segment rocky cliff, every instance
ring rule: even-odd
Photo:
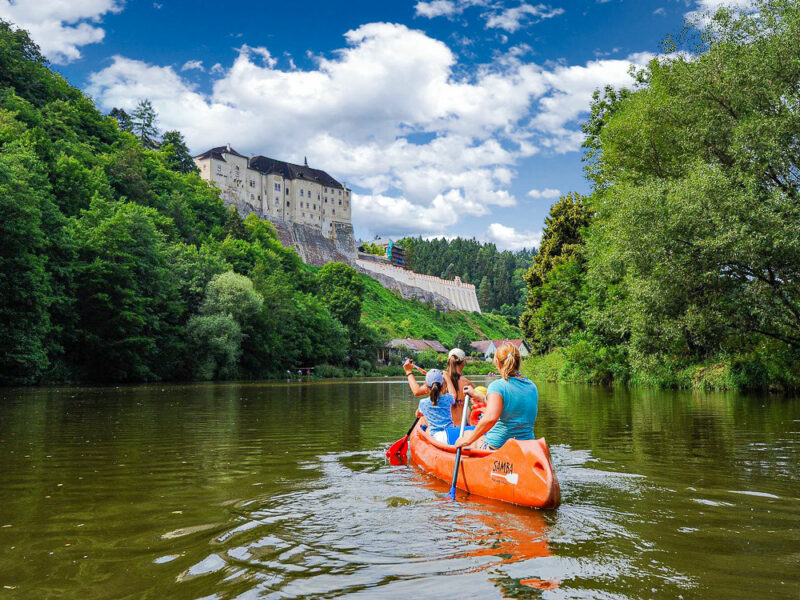
[[[305,225],[267,218],[259,209],[247,203],[233,203],[243,217],[253,213],[273,223],[281,241],[285,246],[294,248],[305,263],[318,266],[337,261],[352,265],[358,270],[378,281],[386,288],[398,291],[403,297],[429,303],[441,311],[460,310],[480,312],[474,286],[457,281],[448,281],[432,276],[419,274],[391,265],[360,259],[357,253],[352,225],[340,223],[334,225],[333,239],[329,238],[319,229]]]

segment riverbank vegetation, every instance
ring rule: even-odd
[[[596,93],[590,118],[585,127],[586,172],[594,187],[591,196],[562,198],[553,208],[544,233],[542,247],[526,277],[530,291],[521,324],[538,355],[526,361],[526,373],[548,380],[642,383],[676,387],[753,388],[796,388],[800,383],[800,99],[800,2],[785,0],[755,1],[753,13],[723,10],[678,41],[668,41],[665,53],[637,73],[633,88]]]
[[[323,364],[364,373],[373,370],[379,350],[389,335],[428,333],[448,343],[458,336],[502,335],[508,330],[489,318],[458,314],[441,316],[422,304],[402,299],[339,262],[312,270],[279,241],[274,226],[251,215],[245,219],[224,206],[216,189],[198,177],[180,132],[158,133],[154,110],[144,100],[131,116],[117,109],[114,118],[100,114],[89,100],[50,69],[26,33],[0,20],[0,331],[4,347],[0,362],[0,384],[76,381],[87,382],[128,382],[162,380],[265,378],[285,375],[286,370]]]

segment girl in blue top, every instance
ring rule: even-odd
[[[533,425],[536,419],[538,410],[538,392],[536,386],[530,380],[519,375],[521,357],[517,348],[512,343],[504,343],[496,352],[494,361],[502,377],[489,385],[486,397],[486,411],[474,430],[468,431],[456,442],[455,447],[469,446],[477,441],[476,447],[480,449],[497,450],[510,438],[522,440],[534,439]],[[470,387],[466,390],[469,395],[480,399],[480,394]]]
[[[428,424],[428,433],[438,441],[447,444],[446,427],[453,427],[456,404],[454,396],[449,393],[441,394],[444,383],[442,372],[437,369],[431,369],[426,374],[425,383],[429,390],[429,397],[423,398],[419,402],[417,414],[423,416]]]

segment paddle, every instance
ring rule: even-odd
[[[457,448],[455,466],[452,479],[450,492],[449,493],[451,500],[455,500],[456,486],[462,451],[462,447]],[[460,428],[459,437],[463,436],[466,424],[467,416],[469,412],[469,402],[470,400],[469,395],[465,395],[464,407],[462,411],[462,419]]]
[[[389,458],[396,455],[398,456],[406,454],[408,446],[408,438],[416,425],[420,417],[417,417],[405,436],[394,443],[390,446],[386,453],[386,457]],[[424,375],[428,372],[412,363],[412,367]],[[408,361],[410,359],[406,358],[404,362]]]
[[[391,445],[386,452],[386,457],[389,458],[395,455],[406,455],[408,444],[408,438],[419,420],[420,417],[417,417],[405,436]]]

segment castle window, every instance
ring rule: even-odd
[[[251,201],[254,200],[254,196],[251,192],[250,197]]]
[[[274,186],[275,191],[280,191],[281,187],[281,184],[279,183],[275,183]]]
[[[222,174],[222,167],[221,165],[217,165],[217,174]]]
[[[316,204],[314,204],[313,207],[313,209],[317,210],[316,209]]]
[[[342,195],[342,190],[339,190],[339,195]]]
[[[255,181],[253,180],[249,180],[249,184],[251,188],[255,187]]]
[[[290,206],[290,202],[288,200],[286,203],[287,208],[288,207]]]
[[[286,195],[288,195],[290,190],[289,191],[289,187],[287,185],[285,192],[286,190]]]
[[[304,191],[301,187],[300,192],[300,196],[303,197],[304,195]]]
[[[340,198],[338,203],[341,207],[342,204],[342,201]]]
[[[332,210],[333,215],[335,215],[335,209]]]

